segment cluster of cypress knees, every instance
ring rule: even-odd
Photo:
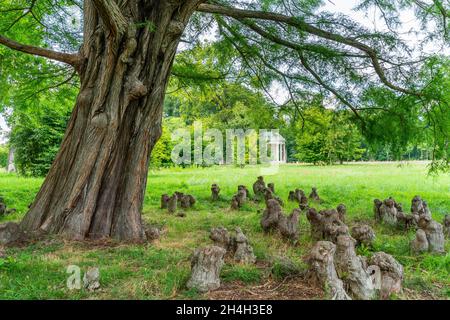
[[[402,290],[403,266],[391,255],[381,252],[373,253],[370,259],[357,255],[356,248],[361,245],[371,247],[376,235],[370,224],[358,223],[350,229],[346,223],[347,210],[345,204],[340,204],[334,209],[318,210],[309,206],[310,202],[322,203],[317,191],[314,187],[308,197],[303,190],[298,189],[289,192],[288,200],[298,203],[299,207],[294,209],[289,215],[283,214],[282,209],[284,205],[280,197],[276,195],[274,183],[265,184],[264,178],[259,176],[253,185],[253,198],[245,185],[239,185],[237,192],[231,199],[231,210],[239,210],[247,201],[252,200],[256,202],[265,201],[266,208],[262,213],[260,223],[265,234],[278,234],[294,246],[299,240],[299,219],[303,212],[310,224],[311,238],[315,242],[305,260],[308,265],[308,271],[304,274],[305,278],[325,289],[331,299],[347,300],[352,299],[372,299],[378,297],[385,299]],[[191,276],[187,284],[187,288],[195,288],[202,293],[220,288],[220,272],[225,260],[230,260],[239,263],[254,264],[256,259],[249,241],[240,228],[236,228],[233,236],[225,227],[211,228],[210,237],[214,244],[196,249],[191,260]],[[443,225],[432,219],[427,203],[416,195],[412,200],[410,214],[405,213],[401,205],[391,197],[383,201],[374,199],[374,215],[375,221],[404,229],[416,228],[416,237],[410,244],[412,253],[419,253],[427,251],[439,254],[444,253],[445,237],[450,237],[450,215],[445,216]],[[183,208],[189,208],[188,204],[195,204],[195,199],[190,195],[184,195],[178,192],[171,197],[163,195],[161,199],[161,208],[167,208],[171,212],[175,212],[169,203],[179,202]],[[220,200],[220,187],[214,183],[211,187],[211,201]],[[192,203],[187,200],[194,199]]]
[[[180,208],[187,209],[193,207],[196,202],[196,200],[194,196],[177,191],[171,196],[164,194],[161,197],[161,209],[168,209],[169,213],[177,213],[177,215],[183,217],[186,215],[183,211],[177,212],[177,207],[182,207]]]

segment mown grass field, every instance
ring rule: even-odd
[[[211,168],[167,169],[150,171],[143,215],[144,221],[164,226],[164,234],[159,241],[143,245],[130,245],[107,242],[98,243],[68,242],[56,237],[22,247],[6,249],[8,257],[0,260],[0,299],[140,299],[257,298],[321,299],[324,294],[316,288],[310,287],[299,276],[284,278],[277,262],[288,256],[300,270],[306,269],[303,259],[311,246],[308,221],[304,215],[300,219],[300,240],[297,246],[291,246],[276,235],[264,235],[259,223],[262,204],[248,203],[240,212],[229,211],[229,203],[239,184],[245,184],[250,189],[257,176],[261,174],[261,167],[213,167]],[[436,256],[429,254],[413,257],[409,251],[409,242],[415,234],[374,224],[372,207],[373,199],[392,196],[409,211],[411,198],[418,193],[428,202],[434,218],[441,223],[445,214],[450,212],[450,175],[428,177],[425,163],[404,164],[386,163],[382,164],[354,164],[324,167],[289,165],[280,166],[278,174],[265,177],[266,182],[275,182],[276,193],[286,202],[284,210],[288,214],[296,205],[287,201],[288,191],[299,187],[308,193],[314,185],[324,201],[317,208],[331,208],[343,203],[347,206],[349,226],[358,221],[366,221],[374,227],[377,237],[373,248],[361,248],[358,253],[369,256],[376,251],[384,251],[395,256],[405,267],[404,291],[398,299],[450,299],[450,240],[446,244],[447,255]],[[208,237],[210,227],[225,226],[230,230],[239,225],[253,245],[258,262],[255,266],[245,266],[227,262],[221,273],[223,287],[218,292],[205,295],[184,288],[190,274],[190,256],[196,247],[212,244]],[[17,213],[3,218],[0,222],[20,220],[43,180],[0,173],[0,196],[4,197],[8,206],[17,208]],[[101,274],[101,289],[92,293],[85,290],[69,290],[66,285],[68,265],[78,265],[83,272],[90,266],[99,266]],[[198,199],[194,209],[188,210],[185,218],[176,217],[159,208],[161,194],[176,191],[192,194]],[[213,182],[221,186],[221,201],[214,203],[210,202],[210,186]]]

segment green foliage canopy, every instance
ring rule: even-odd
[[[0,167],[4,167],[3,168],[7,167],[8,159],[9,149],[5,146],[0,145]]]
[[[449,1],[437,0],[359,0],[354,10],[362,12],[372,10],[384,24],[379,30],[357,22],[353,18],[340,13],[323,10],[324,0],[263,0],[241,1],[211,0],[200,3],[184,35],[174,67],[170,91],[193,90],[205,91],[206,100],[211,101],[212,91],[224,91],[233,105],[232,110],[219,101],[212,103],[205,116],[212,122],[224,117],[228,126],[244,124],[239,115],[246,113],[245,121],[267,123],[273,116],[259,110],[252,116],[253,108],[239,102],[249,98],[225,92],[238,81],[242,91],[258,89],[269,101],[274,102],[270,88],[275,84],[282,85],[288,93],[289,101],[279,105],[279,109],[294,108],[294,119],[301,118],[304,123],[307,110],[301,102],[312,95],[320,95],[337,101],[336,109],[349,109],[353,121],[372,145],[387,145],[400,155],[410,143],[425,142],[433,148],[433,170],[449,169],[449,59],[448,55],[450,10]],[[59,90],[51,91],[61,83],[74,87],[78,84],[72,68],[58,63],[49,62],[8,49],[7,38],[22,43],[75,54],[82,43],[82,33],[84,0],[0,0],[0,45],[0,73],[0,111],[9,116],[21,108],[28,111],[35,101],[43,101],[31,95],[31,91],[59,94]],[[416,17],[416,29],[409,32],[421,34],[416,41],[408,41],[404,36],[402,13],[410,10]],[[188,119],[199,116],[193,104],[183,102],[176,111]],[[205,38],[214,45],[204,48]],[[223,86],[225,79],[234,84]],[[255,103],[264,104],[254,95]],[[222,86],[214,88],[213,81]],[[436,50],[423,50],[430,46]],[[159,32],[156,25],[152,32]]]
[[[324,108],[323,105],[311,105],[305,112],[305,123],[297,122],[296,127],[296,148],[297,152],[296,157],[299,161],[314,163],[314,164],[323,163],[331,163],[355,160],[359,160],[365,150],[361,148],[362,137],[357,127],[348,120],[348,114],[343,111],[338,112]]]

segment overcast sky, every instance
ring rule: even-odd
[[[383,31],[390,32],[381,16],[380,11],[373,8],[366,12],[358,11],[358,12],[351,10],[361,1],[357,0],[328,0],[322,9],[331,12],[339,12],[349,16],[356,21],[369,28],[372,28],[377,31]],[[404,40],[408,40],[412,43],[417,43],[419,39],[424,38],[419,34],[412,33],[411,31],[420,31],[418,23],[413,10],[403,10],[400,15],[401,27],[398,31],[401,33],[401,38]],[[436,50],[436,46],[430,45],[423,50],[432,52]],[[449,54],[450,52],[448,46],[445,53]],[[423,2],[430,2],[426,0]]]
[[[322,9],[331,12],[339,12],[351,17],[354,20],[359,22],[368,28],[372,28],[378,31],[389,31],[381,19],[378,12],[371,10],[367,13],[361,12],[356,12],[352,10],[359,1],[357,0],[328,0]],[[401,16],[402,27],[403,39],[411,43],[417,42],[420,37],[412,33],[408,34],[409,31],[418,29],[414,14],[411,10],[405,10]],[[286,100],[287,96],[286,92],[280,87],[274,85],[273,92],[273,96],[276,97],[277,102],[282,103]],[[9,130],[2,116],[0,114],[0,130]],[[427,51],[433,51],[437,49],[431,45],[424,49]],[[450,51],[448,46],[443,53],[450,55]],[[0,144],[3,139],[0,135]]]

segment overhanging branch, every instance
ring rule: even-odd
[[[307,23],[300,19],[277,13],[242,9],[211,4],[200,4],[196,11],[202,12],[223,15],[231,17],[243,23],[247,19],[255,19],[264,20],[282,23],[292,26],[299,30],[316,36],[325,39],[338,43],[353,47],[362,51],[370,58],[372,65],[380,80],[388,87],[396,91],[412,95],[420,96],[420,93],[398,86],[389,81],[382,67],[377,53],[375,49],[354,39],[345,37],[339,34],[333,33],[316,27]]]
[[[357,119],[361,121],[361,124],[364,129],[365,124],[364,119],[360,115],[355,107],[341,94],[331,85],[327,84],[313,68],[309,64],[303,54],[303,47],[295,44],[291,42],[287,41],[269,33],[258,27],[254,24],[250,23],[247,26],[260,35],[270,40],[275,43],[282,45],[295,50],[298,54],[300,59],[301,64],[317,82],[316,84],[321,86],[330,92],[339,100],[353,112]],[[275,68],[269,66],[270,69],[281,75],[288,89],[294,104],[295,104],[295,100],[292,94],[291,88],[286,79],[287,78],[294,79],[288,75],[283,74]],[[259,53],[255,53],[260,59],[264,64],[267,68],[267,64],[263,58]],[[232,29],[225,24],[224,24],[228,31],[232,33],[236,36]],[[237,51],[241,52],[236,45],[233,45],[239,50]],[[233,43],[234,42],[230,39],[229,40]]]
[[[29,45],[26,45],[0,35],[0,44],[4,45],[9,48],[18,51],[47,58],[65,63],[73,66],[77,69],[81,62],[81,58],[78,54],[74,54],[64,53],[42,48]]]

